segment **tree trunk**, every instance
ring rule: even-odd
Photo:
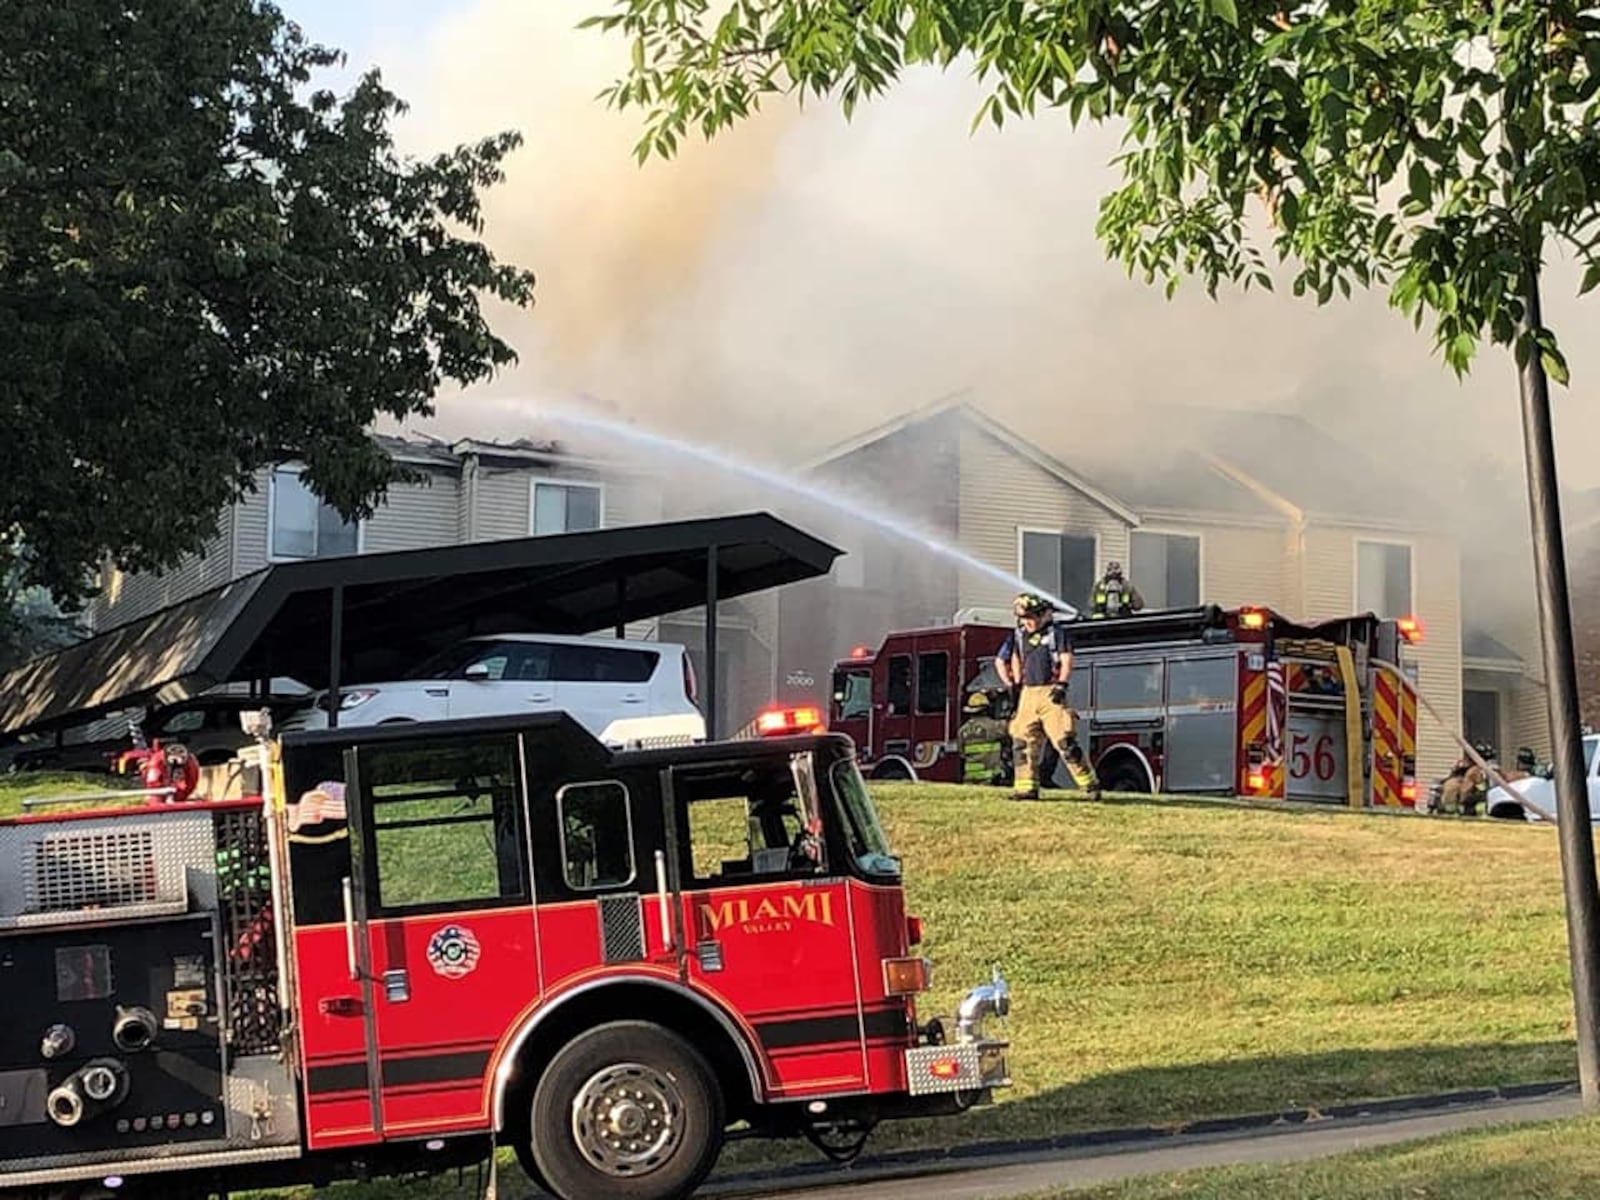
[[[1520,369],[1520,387],[1534,560],[1550,723],[1552,728],[1554,779],[1573,988],[1580,1084],[1584,1110],[1600,1110],[1600,1030],[1597,1026],[1597,1004],[1600,994],[1600,898],[1595,865],[1566,570],[1546,371],[1532,335],[1542,328],[1538,259],[1530,257],[1524,272],[1525,310],[1519,340],[1526,358]]]

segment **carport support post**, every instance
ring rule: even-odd
[[[708,742],[718,739],[717,716],[718,691],[717,682],[719,575],[718,548],[714,543],[707,550],[705,637],[704,641],[706,670],[705,693],[706,698],[705,715]]]
[[[334,584],[331,590],[331,612],[330,616],[328,701],[329,705],[329,728],[337,728],[340,704],[343,622],[343,584]]]
[[[1530,254],[1524,267],[1524,310],[1519,336],[1528,339],[1519,373],[1534,560],[1553,755],[1558,830],[1563,873],[1581,1097],[1585,1111],[1600,1110],[1600,1031],[1597,1027],[1597,1006],[1600,1002],[1600,902],[1586,781],[1587,769],[1582,738],[1566,565],[1563,544],[1547,377],[1532,336],[1542,325],[1537,262]]]

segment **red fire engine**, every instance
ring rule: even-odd
[[[1409,806],[1415,802],[1416,669],[1402,661],[1402,647],[1421,637],[1417,622],[1364,615],[1303,626],[1265,608],[1224,609],[1208,606],[1071,622],[1075,657],[1069,699],[1081,718],[1078,734],[1108,791],[1233,794],[1364,805]],[[863,647],[835,665],[829,728],[855,740],[864,770],[874,777],[956,782],[963,778],[958,736],[966,696],[975,691],[1001,692],[992,661],[1009,630],[995,625],[964,624],[891,634],[876,652]]]
[[[289,734],[249,751],[252,798],[168,800],[96,811],[32,810],[0,826],[0,981],[9,1017],[0,1033],[0,1192],[64,1196],[86,1186],[194,1193],[430,1169],[477,1161],[509,1143],[535,1179],[565,1200],[611,1195],[660,1198],[688,1195],[712,1167],[728,1126],[744,1120],[757,1135],[808,1135],[828,1153],[849,1154],[880,1119],[962,1111],[1007,1085],[1006,1043],[984,1028],[1010,1006],[1001,976],[967,993],[952,1023],[920,1016],[916,1000],[930,985],[920,919],[906,913],[901,873],[844,736],[789,733],[805,715],[776,721],[771,737],[669,749],[609,751],[564,714]]]

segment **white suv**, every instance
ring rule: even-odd
[[[690,661],[682,645],[607,638],[515,633],[469,638],[427,659],[400,681],[354,684],[340,689],[339,727],[368,726],[397,722],[447,720],[496,715],[565,711],[609,746],[704,741],[705,720],[696,706],[695,679]],[[325,690],[279,725],[284,731],[328,728],[328,699]]]

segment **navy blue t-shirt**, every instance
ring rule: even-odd
[[[1071,635],[1062,625],[1052,622],[1029,634],[1019,627],[1010,634],[1000,648],[997,658],[1009,661],[1020,648],[1023,664],[1022,681],[1025,686],[1049,685],[1057,681],[1057,658],[1071,650]]]

